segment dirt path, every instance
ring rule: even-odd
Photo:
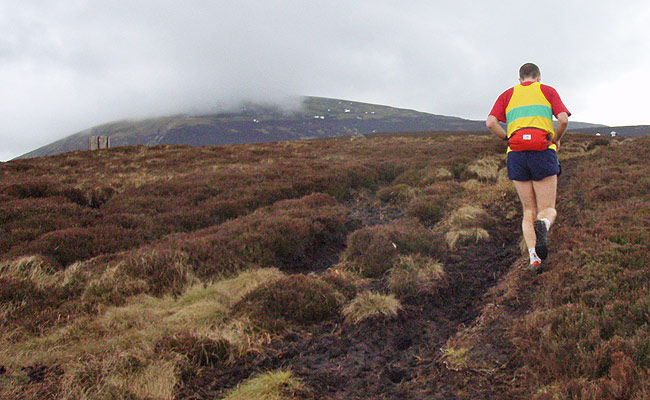
[[[279,350],[277,365],[290,368],[324,399],[438,399],[461,398],[463,391],[471,398],[475,394],[499,394],[499,388],[492,385],[485,392],[479,375],[474,388],[468,387],[468,374],[448,370],[441,361],[441,350],[448,338],[476,318],[483,303],[483,296],[512,264],[519,254],[517,226],[501,226],[490,230],[493,240],[452,253],[445,262],[448,284],[436,295],[409,303],[400,318],[390,321],[370,321],[355,325],[325,325]]]
[[[437,295],[410,301],[397,319],[386,321],[367,321],[356,325],[344,324],[340,321],[326,323],[287,333],[282,339],[272,346],[272,351],[267,356],[240,360],[235,365],[207,368],[201,374],[186,381],[178,398],[190,399],[219,398],[226,390],[256,372],[279,368],[289,368],[310,388],[318,399],[407,399],[500,398],[505,389],[497,382],[488,382],[489,377],[465,371],[458,372],[447,369],[441,359],[441,349],[449,338],[476,318],[484,302],[483,296],[508,269],[519,255],[519,240],[518,221],[511,221],[489,229],[491,240],[450,253],[443,261],[447,275],[447,282]],[[501,221],[505,221],[506,205],[498,204],[490,212]],[[399,218],[400,214],[390,210],[388,220]],[[360,210],[352,210],[358,215],[378,215]],[[368,220],[364,225],[374,225],[380,221]]]

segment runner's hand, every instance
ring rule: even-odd
[[[557,148],[556,150],[559,151],[561,144],[560,145],[560,140],[554,140],[553,143],[555,143]]]

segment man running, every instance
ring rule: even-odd
[[[531,270],[540,271],[542,260],[546,259],[548,252],[548,232],[557,215],[555,207],[557,184],[557,178],[561,171],[556,152],[560,147],[560,140],[566,130],[570,113],[554,88],[540,83],[541,75],[539,68],[535,64],[525,63],[519,70],[520,84],[503,92],[496,101],[486,121],[487,128],[498,137],[508,141],[507,158],[508,177],[513,181],[523,207],[522,231],[529,253]],[[498,121],[507,123],[507,132],[502,128]],[[553,124],[553,115],[557,118],[557,129]]]

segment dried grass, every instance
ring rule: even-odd
[[[283,370],[278,370],[256,375],[247,380],[231,391],[223,400],[297,400],[299,393],[304,389],[304,385],[294,376],[292,372]]]
[[[485,228],[490,225],[492,218],[481,208],[474,206],[466,205],[453,212],[445,221],[444,228],[446,228],[445,239],[450,249],[456,249],[458,245],[464,246],[490,239],[490,235]]]
[[[432,170],[426,171],[420,182],[419,181],[420,186],[427,186],[437,182],[446,181],[452,180],[454,176],[452,172],[448,169],[443,167],[439,167]]]
[[[356,324],[364,320],[371,318],[391,318],[396,317],[398,313],[402,308],[400,301],[393,295],[385,295],[378,293],[369,291],[365,291],[357,295],[354,300],[343,309],[343,314],[348,322]]]
[[[483,228],[473,227],[474,228],[469,228],[454,230],[452,230],[446,233],[445,236],[446,241],[450,249],[456,249],[458,245],[462,246],[483,241],[489,240],[490,236],[488,232]]]
[[[454,211],[450,216],[448,222],[451,229],[452,230],[460,228],[482,226],[485,224],[488,217],[486,211],[479,207],[470,205],[465,205]]]
[[[55,285],[60,283],[61,279],[61,274],[57,274],[52,266],[41,256],[23,256],[14,260],[10,260],[0,263],[0,276],[28,280],[34,283],[37,287],[41,289]]]
[[[443,355],[443,361],[447,368],[456,371],[464,370],[468,367],[470,358],[470,349],[466,347],[461,347],[457,348],[455,347],[447,346],[442,349]]]
[[[481,158],[469,164],[466,170],[468,173],[476,177],[481,181],[496,181],[498,177],[500,169],[503,163],[502,157],[492,156]]]
[[[388,276],[388,285],[391,291],[401,296],[409,297],[435,293],[444,276],[444,269],[442,264],[436,260],[422,255],[410,255],[399,257],[395,266],[392,267]]]

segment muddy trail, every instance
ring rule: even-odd
[[[269,352],[239,360],[235,364],[206,366],[199,374],[186,377],[176,397],[184,399],[208,399],[221,398],[228,390],[255,373],[280,368],[289,369],[306,384],[310,391],[304,398],[329,399],[450,399],[461,398],[502,399],[507,382],[497,382],[494,378],[478,372],[450,370],[444,363],[442,349],[448,339],[479,316],[486,292],[507,272],[519,256],[519,216],[507,220],[506,215],[516,200],[509,198],[507,202],[496,204],[489,211],[499,223],[488,229],[491,240],[444,253],[445,283],[436,294],[403,301],[404,309],[397,318],[390,320],[367,320],[355,325],[340,320],[302,328],[295,328],[273,343]],[[366,226],[389,222],[401,216],[397,209],[358,208],[351,210]],[[378,280],[371,283],[373,289],[385,288],[385,282]]]

